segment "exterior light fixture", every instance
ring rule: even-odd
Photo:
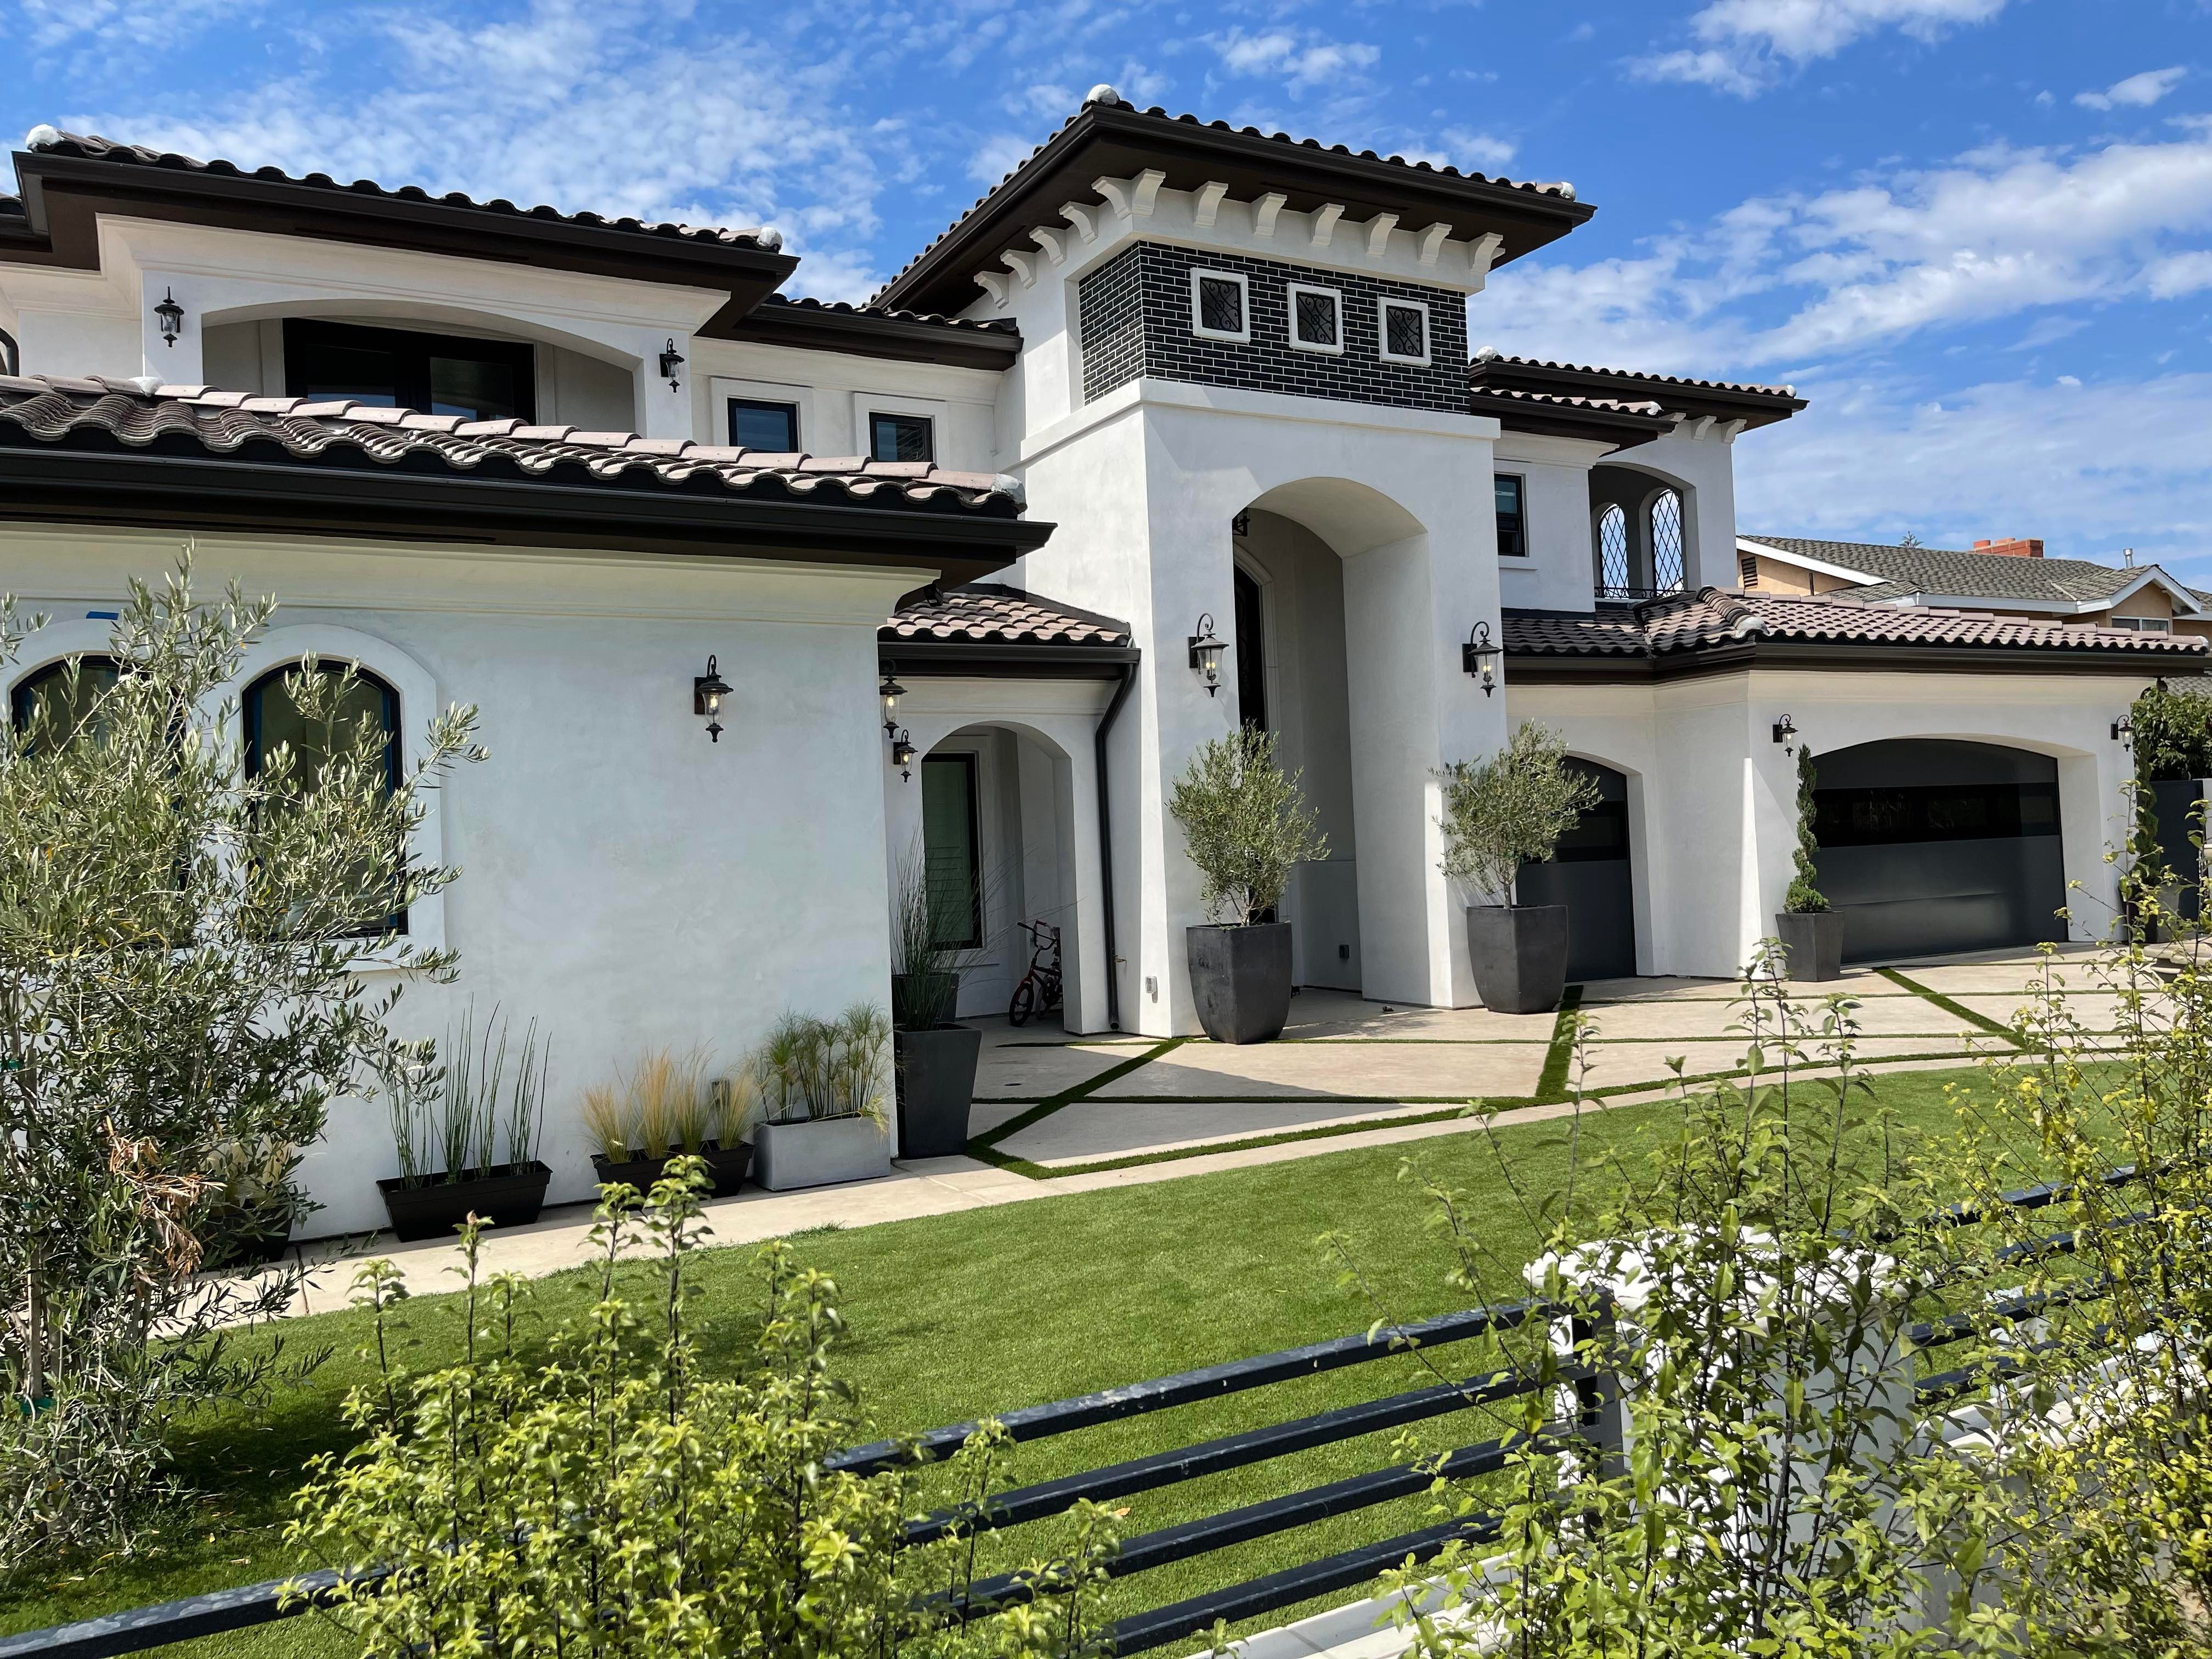
[[[153,308],[160,335],[172,349],[181,334],[185,315],[183,307],[173,300],[173,289],[165,287],[165,299]]]
[[[906,689],[897,683],[889,665],[885,665],[883,681],[878,690],[884,721],[884,728],[887,738],[895,738],[897,729],[895,715],[899,701],[906,693]]]
[[[1772,726],[1772,741],[1785,747],[1785,755],[1794,753],[1794,744],[1798,733],[1790,715],[1785,714]]]
[[[1250,530],[1249,509],[1237,513],[1232,519],[1232,533],[1239,538],[1249,536]]]
[[[711,740],[717,743],[723,729],[718,719],[724,699],[733,689],[719,676],[716,657],[710,655],[705,675],[694,678],[694,713],[708,720],[707,730]]]
[[[1227,647],[1225,642],[1214,635],[1212,617],[1208,614],[1202,614],[1197,624],[1198,631],[1188,639],[1190,668],[1202,673],[1209,696],[1217,694],[1219,687],[1221,659]]]
[[[915,749],[908,732],[902,728],[890,734],[891,763],[901,769],[902,781],[911,781],[911,769],[915,757]]]
[[[2113,740],[2132,746],[2133,727],[2131,716],[2124,715],[2112,723],[2111,732]]]
[[[672,337],[668,339],[665,349],[659,355],[659,368],[660,375],[668,380],[672,393],[680,388],[679,371],[686,361],[677,349]]]
[[[1464,672],[1479,680],[1486,697],[1493,693],[1497,684],[1497,667],[1502,654],[1502,649],[1492,641],[1489,625],[1486,621],[1477,621],[1462,647],[1462,665]]]

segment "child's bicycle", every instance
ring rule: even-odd
[[[1023,1026],[1035,1012],[1049,1012],[1061,1006],[1062,988],[1060,929],[1036,921],[1018,924],[1030,936],[1034,947],[1030,967],[1012,992],[1008,1017],[1012,1026]],[[1050,960],[1044,960],[1048,950]]]

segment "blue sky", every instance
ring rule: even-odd
[[[856,299],[898,268],[1103,80],[1135,101],[1529,179],[1572,180],[1597,216],[1552,249],[1501,271],[1473,305],[1471,338],[1502,349],[1685,374],[1793,383],[1813,407],[1738,449],[1740,521],[1746,530],[1963,546],[1973,536],[2041,535],[2052,552],[2111,558],[2124,544],[2212,586],[2212,0],[1507,0],[1190,5],[1174,0],[735,4],[544,0],[453,6],[236,0],[0,0],[0,129],[15,137],[40,121],[203,155],[580,209],[781,228],[805,258],[796,287]]]

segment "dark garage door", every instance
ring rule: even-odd
[[[2055,759],[2027,751],[1976,743],[1927,739],[1869,744],[1816,757],[1815,814],[1820,887],[1844,919],[1843,949],[1845,960],[1863,961],[2021,945],[2063,937],[2054,912],[2065,902]]]
[[[1632,975],[1636,971],[1626,783],[1625,775],[1595,763],[1569,757],[1567,766],[1597,783],[1601,798],[1560,842],[1552,862],[1522,865],[1518,880],[1518,897],[1522,904],[1565,904],[1571,912],[1567,977],[1572,982]]]

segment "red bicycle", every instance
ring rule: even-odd
[[[1009,1006],[1009,1024],[1018,1028],[1024,1024],[1035,1012],[1049,1012],[1061,1006],[1063,985],[1060,946],[1060,929],[1036,921],[1018,924],[1030,936],[1034,948],[1030,967],[1014,989]]]

